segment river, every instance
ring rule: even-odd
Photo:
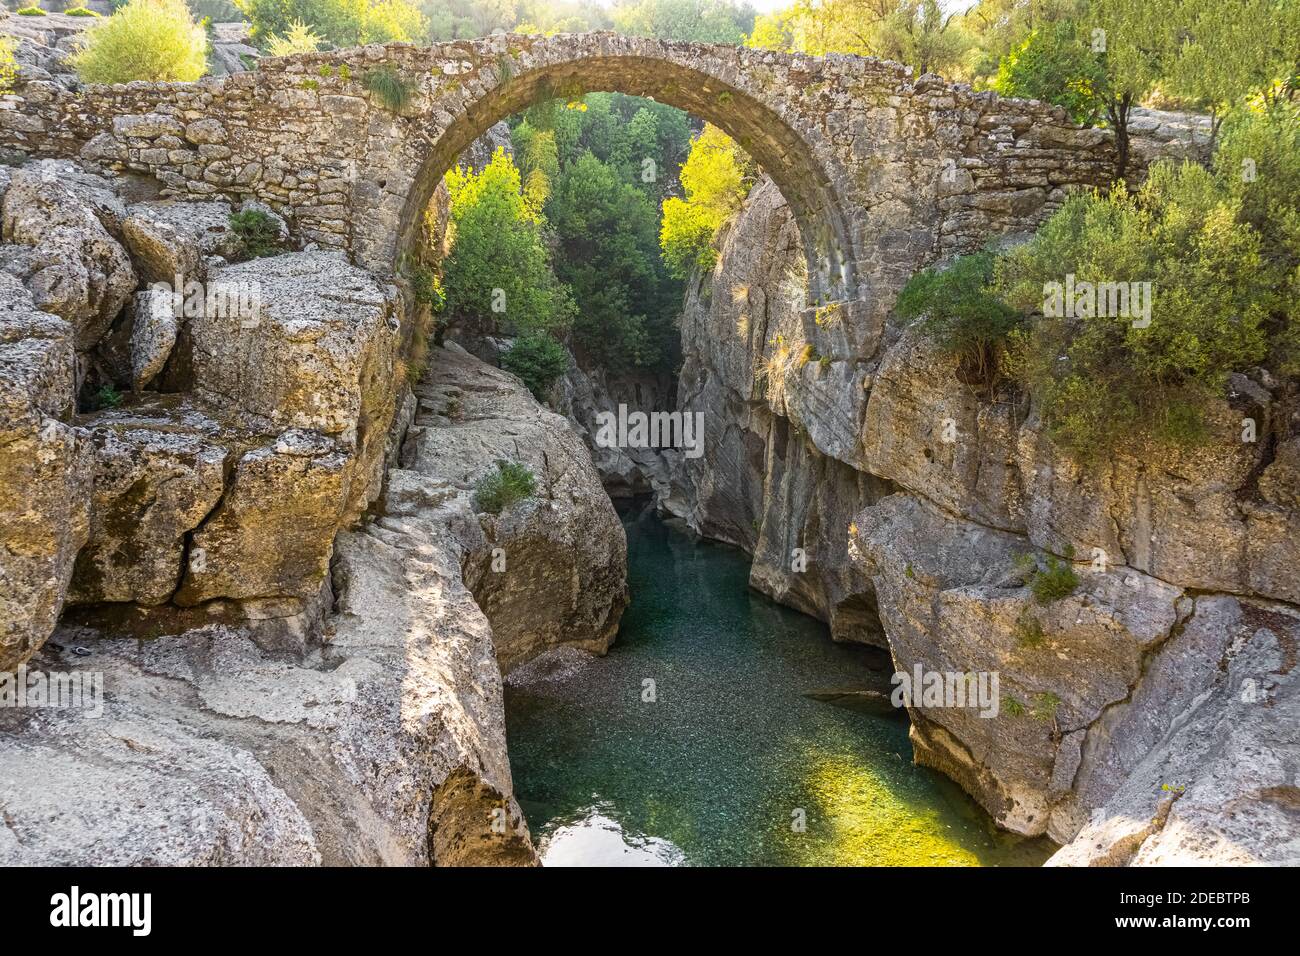
[[[735,549],[678,531],[645,508],[629,507],[622,512],[629,543],[629,581],[632,597],[615,644],[604,659],[562,654],[564,664],[526,668],[506,689],[507,730],[515,789],[546,865],[1038,865],[1055,849],[1049,841],[1023,839],[1000,831],[974,802],[941,774],[913,765],[906,718],[859,711],[805,696],[830,689],[888,686],[889,656],[871,648],[833,643],[824,624],[772,602],[747,587],[749,559]]]

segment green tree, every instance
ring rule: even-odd
[[[452,316],[471,317],[483,322],[504,322],[510,331],[548,330],[561,335],[571,324],[575,308],[567,289],[556,280],[542,239],[540,216],[522,197],[520,173],[503,149],[499,149],[481,173],[459,167],[446,175],[451,199],[451,251],[444,263],[443,283],[447,313]]]
[[[287,37],[295,22],[303,23],[314,33],[335,46],[344,47],[393,41],[409,42],[421,39],[427,34],[428,24],[418,8],[406,0],[235,0],[236,4],[252,25],[252,36],[263,47],[274,37]]]
[[[508,30],[516,23],[520,14],[519,5],[515,0],[424,0],[418,6],[429,23],[428,38],[435,40],[468,39],[488,35],[497,29]]]
[[[312,32],[311,28],[301,21],[294,21],[285,35],[270,37],[267,46],[267,51],[273,56],[286,56],[301,53],[315,52],[319,47],[322,41],[321,37]]]
[[[1059,21],[1029,33],[1025,40],[1001,59],[993,85],[996,92],[1003,96],[1042,100],[1064,107],[1075,123],[1090,126],[1096,123],[1104,107],[1101,91],[1105,83],[1104,68],[1086,39],[1080,37],[1074,23]]]
[[[1233,110],[1242,106],[1253,93],[1272,99],[1297,75],[1300,58],[1300,3],[1295,0],[1237,0],[1227,4],[1213,0],[1184,0],[1179,9],[1179,42],[1166,73],[1168,90],[1208,109],[1212,117],[1212,142],[1216,139],[1223,121]]]
[[[111,16],[94,25],[86,32],[82,46],[72,55],[71,62],[79,77],[88,83],[122,83],[138,80],[163,81],[195,81],[207,71],[207,39],[203,28],[196,24],[183,0],[130,0]]]
[[[758,19],[746,42],[750,46],[821,55],[829,53],[854,53],[898,61],[912,66],[919,72],[955,73],[959,71],[971,44],[959,18],[944,9],[939,0],[797,0],[791,6]]]
[[[666,39],[739,45],[753,26],[756,11],[750,4],[735,4],[729,0],[629,0],[614,7],[611,13],[615,29],[624,34]]]
[[[680,302],[681,284],[671,281],[657,255],[657,210],[652,199],[589,151],[565,168],[547,210],[559,242],[555,262],[557,276],[571,288],[578,309],[572,339],[580,353],[608,369],[658,366],[668,354],[673,331],[672,321]]]
[[[717,257],[712,244],[719,231],[741,207],[754,181],[752,163],[736,143],[715,127],[707,125],[693,144],[688,158],[681,168],[681,181],[686,198],[671,197],[664,201],[660,237],[661,254],[673,274],[684,278],[695,268],[710,269]]]
[[[1003,59],[1036,31],[1050,33],[1054,26],[1062,22],[1073,23],[1078,29],[1087,26],[1085,11],[1087,0],[979,0],[961,16],[961,25],[973,44],[967,54],[965,71],[977,88],[982,88],[991,83]]]
[[[1115,131],[1116,155],[1115,178],[1122,181],[1127,172],[1130,148],[1129,121],[1132,108],[1151,92],[1158,81],[1171,66],[1179,40],[1180,0],[1092,0],[1088,22],[1095,23],[1090,35],[1094,50],[1100,54],[1104,69],[1103,102],[1109,124]]]

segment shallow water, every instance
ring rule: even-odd
[[[506,687],[507,728],[515,789],[547,865],[1039,865],[1054,848],[1045,840],[1024,840],[996,830],[986,815],[950,781],[933,771],[913,766],[906,720],[859,712],[803,696],[810,691],[881,685],[888,658],[867,648],[834,644],[824,624],[771,602],[747,588],[749,561],[741,552],[673,530],[650,512],[626,514],[632,601],[610,654],[521,687]],[[647,700],[647,680],[653,681],[654,701]]]

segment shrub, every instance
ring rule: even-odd
[[[376,96],[384,107],[394,113],[399,113],[408,105],[414,94],[414,89],[411,83],[391,68],[383,67],[367,71],[362,78],[362,85]]]
[[[1144,324],[1113,309],[1064,311],[1053,308],[1011,334],[1007,368],[1035,397],[1054,438],[1083,458],[1149,440],[1187,446],[1205,440],[1204,410],[1210,399],[1221,396],[1229,374],[1258,364],[1268,352],[1265,322],[1277,304],[1277,290],[1259,279],[1266,274],[1259,233],[1242,219],[1242,199],[1200,165],[1156,163],[1138,194],[1116,186],[1107,197],[1094,193],[1073,195],[1028,243],[1005,254],[997,264],[997,282],[1006,303],[1026,313],[1044,310],[1048,283],[1111,283],[1146,297],[1151,321]]]
[[[501,367],[520,377],[533,395],[540,401],[544,401],[546,395],[556,380],[564,374],[568,366],[568,355],[563,346],[550,335],[544,332],[534,332],[516,339],[508,351],[501,358]]]
[[[71,62],[79,77],[87,83],[123,83],[135,80],[166,81],[195,81],[206,72],[208,43],[204,29],[194,22],[183,0],[130,0],[112,15],[86,32],[81,46],[73,55]]]
[[[517,502],[533,495],[536,488],[536,480],[530,469],[520,463],[498,460],[497,470],[486,475],[476,484],[474,497],[475,507],[480,511],[497,515]]]
[[[1020,555],[1016,562],[1018,570],[1024,576],[1038,604],[1045,605],[1068,596],[1078,587],[1079,579],[1068,560],[1062,560],[1051,554],[1045,556],[1045,567],[1040,567],[1034,556],[1030,554]]]
[[[90,17],[100,17],[100,14],[83,6],[84,7],[74,7],[64,10],[64,14],[69,16]]]
[[[407,265],[404,271],[412,288],[412,293],[416,302],[427,306],[435,313],[440,312],[445,304],[445,295],[440,277],[428,266],[419,262],[414,262]]]
[[[26,16],[46,16],[48,13],[41,8],[36,6],[27,6],[14,11],[19,15]]]
[[[104,384],[91,396],[91,410],[95,410],[107,408],[114,408],[120,406],[124,397],[120,391],[111,384]]]
[[[1272,362],[1283,375],[1300,376],[1300,103],[1283,103],[1258,112],[1244,114],[1227,123],[1214,162],[1218,176],[1241,202],[1240,218],[1259,233],[1264,270],[1257,278],[1262,288],[1274,290],[1278,297],[1271,305],[1267,329],[1272,348]]]
[[[14,55],[16,43],[12,37],[0,37],[0,93],[12,91],[13,84],[19,72],[19,68]]]
[[[298,20],[291,22],[288,32],[282,36],[273,36],[269,38],[267,49],[271,56],[287,56],[302,53],[314,52],[318,50],[323,38],[314,33],[308,25]]]
[[[415,41],[425,37],[428,24],[420,10],[407,0],[236,0],[236,5],[253,26],[252,35],[258,43],[266,46],[274,36],[287,36],[295,21],[303,23],[324,40],[339,47],[344,47],[393,41]]]
[[[958,357],[965,380],[989,392],[997,382],[1009,336],[1023,322],[1021,314],[1006,304],[992,286],[996,260],[995,253],[987,251],[959,257],[944,269],[928,268],[913,276],[901,292],[895,309],[905,321],[915,321],[919,329],[934,339],[943,350]]]
[[[1045,633],[1041,623],[1027,605],[1017,617],[1014,627],[1014,632],[1018,645],[1024,648],[1031,649],[1041,646],[1045,640]]]
[[[1000,61],[993,87],[997,93],[1004,96],[1043,100],[1065,108],[1075,123],[1091,126],[1096,123],[1104,107],[1105,71],[1101,61],[1084,38],[1078,35],[1075,25],[1067,21],[1060,22],[1035,30]]]
[[[230,218],[229,223],[239,242],[239,252],[232,258],[236,261],[245,261],[251,259],[275,255],[285,250],[280,235],[279,225],[271,216],[259,210],[252,209],[233,214]]]

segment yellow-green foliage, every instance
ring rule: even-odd
[[[295,54],[314,52],[318,50],[323,38],[313,32],[307,24],[300,20],[293,20],[290,25],[288,31],[282,36],[274,36],[270,38],[267,49],[272,56],[287,56]]]
[[[207,40],[203,29],[195,23],[184,0],[130,0],[110,17],[88,30],[83,45],[73,56],[72,63],[79,77],[87,83],[123,83],[135,80],[170,81],[195,81],[206,72]]]
[[[672,197],[664,201],[660,238],[663,257],[672,273],[684,277],[696,266],[702,269],[710,269],[716,258],[713,241],[723,226],[740,208],[753,182],[752,162],[737,143],[716,127],[707,124],[702,133],[694,141],[680,176],[685,198]]]
[[[14,56],[15,41],[9,37],[0,37],[0,93],[7,92],[11,90],[19,69]]]
[[[294,22],[301,22],[322,39],[341,47],[396,41],[410,42],[422,39],[427,34],[428,22],[415,4],[405,0],[235,0],[235,4],[253,25],[252,35],[259,44],[269,46],[271,38],[288,36]]]

